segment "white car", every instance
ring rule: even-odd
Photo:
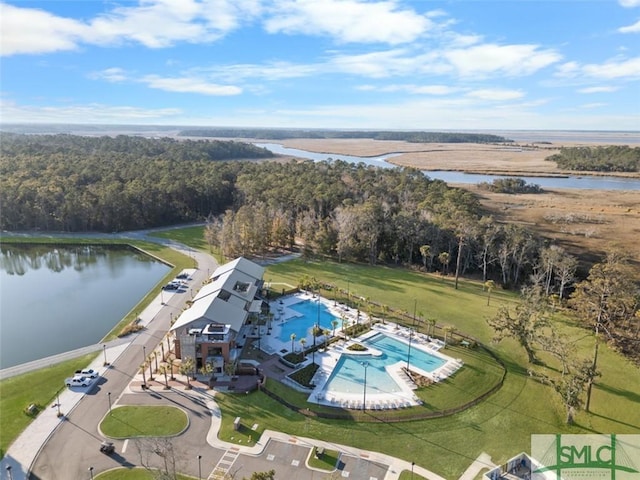
[[[92,369],[85,369],[81,370],[76,370],[75,372],[75,376],[83,376],[88,377],[93,379],[98,377],[98,372]]]
[[[90,378],[83,376],[78,376],[80,375],[69,378],[68,377],[65,381],[66,386],[69,387],[86,387],[90,385],[91,385],[92,381]]]

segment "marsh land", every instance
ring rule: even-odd
[[[640,246],[637,241],[640,234],[640,190],[607,190],[547,189],[541,194],[500,194],[478,189],[475,185],[456,184],[478,194],[484,208],[500,222],[524,223],[541,235],[558,243],[587,262],[598,261],[613,243],[629,253],[640,273]],[[554,162],[544,160],[549,156],[557,153],[562,146],[601,145],[630,140],[626,137],[596,137],[581,142],[573,138],[565,141],[538,143],[516,142],[512,144],[423,144],[394,141],[382,141],[363,139],[295,139],[282,141],[283,146],[318,152],[362,156],[378,156],[394,152],[403,153],[388,160],[395,165],[415,167],[421,170],[451,170],[479,173],[536,176],[559,175],[576,175],[576,171],[560,170]],[[616,173],[617,176],[640,178],[640,173]],[[579,172],[583,175],[601,175],[601,172]]]

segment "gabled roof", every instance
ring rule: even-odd
[[[242,272],[256,279],[262,279],[264,274],[264,267],[263,267],[242,257],[240,257],[232,261],[217,268],[213,273],[211,277],[213,279],[231,270]]]
[[[174,330],[197,323],[208,323],[212,322],[230,325],[231,329],[238,332],[243,325],[253,305],[254,298],[265,269],[241,257],[218,268],[211,277],[212,282],[204,286],[195,296],[191,307],[183,312],[170,330]],[[255,274],[260,274],[256,278]]]

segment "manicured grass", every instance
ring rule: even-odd
[[[153,480],[159,477],[153,475],[153,473],[143,468],[135,468],[131,469],[123,468],[117,468],[99,474],[94,476],[95,480]],[[194,477],[178,474],[177,476],[177,480],[193,480]]]
[[[106,415],[100,425],[101,431],[107,436],[113,438],[126,438],[151,436],[153,437],[174,436],[185,430],[188,425],[188,416],[183,410],[170,406],[123,406],[114,409]]]
[[[56,399],[56,394],[65,388],[64,379],[77,369],[84,368],[95,358],[96,354],[91,354],[50,366],[28,373],[0,381],[0,455],[4,456],[10,444],[31,422],[33,418],[24,413],[25,409],[32,403],[44,409]],[[61,404],[61,413],[65,413],[65,406]]]
[[[157,232],[153,232],[150,236],[174,240],[184,244],[195,249],[210,253],[210,249],[204,237],[204,226],[195,226],[191,227],[180,228]]]
[[[486,450],[498,464],[521,451],[529,451],[531,433],[640,433],[640,370],[609,349],[601,348],[600,367],[602,374],[594,389],[591,413],[579,412],[575,426],[566,426],[564,409],[554,392],[531,378],[526,370],[530,367],[522,350],[514,341],[507,340],[496,345],[490,344],[493,333],[486,323],[486,318],[494,315],[500,304],[517,302],[517,293],[502,291],[492,292],[491,306],[486,306],[486,293],[479,282],[461,281],[459,290],[454,290],[451,279],[393,268],[299,260],[269,266],[264,277],[267,281],[295,284],[305,275],[326,283],[334,284],[353,295],[361,296],[410,314],[403,320],[410,324],[416,298],[418,316],[436,318],[440,326],[450,325],[490,346],[505,363],[508,371],[503,387],[480,404],[455,415],[427,420],[395,423],[377,423],[319,419],[290,411],[260,391],[247,395],[218,395],[223,414],[223,428],[221,438],[226,439],[233,419],[240,415],[247,424],[259,423],[259,430],[270,429],[386,453],[420,465],[448,478],[457,478],[479,454]],[[430,400],[444,406],[448,398],[457,394],[444,391],[469,377],[468,385],[459,388],[479,388],[486,380],[475,380],[475,375],[496,376],[490,369],[483,374],[467,368],[458,372],[451,380],[435,387]],[[575,339],[580,353],[587,357],[593,346],[592,339],[585,330],[575,325],[571,319],[558,315],[556,321],[561,332]],[[452,357],[464,359],[467,366],[474,365],[465,355],[473,355],[478,351],[458,349]],[[321,292],[331,299],[335,292]],[[430,386],[418,394],[428,395]],[[442,336],[442,329],[436,329],[436,335]]]
[[[312,451],[308,460],[309,466],[315,468],[326,471],[330,472],[335,470],[340,454],[337,450],[324,449],[322,456],[319,458],[316,457],[317,447],[313,447]]]

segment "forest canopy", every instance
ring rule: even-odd
[[[303,138],[308,139],[365,139],[403,141],[415,143],[503,143],[512,141],[500,136],[481,133],[433,132],[407,131],[378,131],[334,130],[272,129],[212,128],[195,128],[181,131],[179,135],[189,137],[247,138],[271,140],[279,140]]]
[[[562,147],[559,153],[546,158],[546,160],[556,162],[557,166],[562,169],[582,171],[627,172],[640,172],[640,147],[618,146],[598,146],[596,147]]]
[[[303,245],[304,252],[349,260],[421,266],[428,270],[461,274],[479,272],[483,278],[494,277],[504,285],[516,285],[525,280],[538,258],[542,242],[521,226],[499,224],[490,217],[482,217],[477,198],[466,190],[448,187],[444,182],[431,179],[418,170],[407,168],[378,168],[336,160],[332,162],[292,161],[286,162],[210,161],[223,156],[217,148],[241,158],[268,156],[263,150],[235,142],[182,141],[133,137],[80,137],[65,135],[3,135],[0,168],[0,199],[3,209],[0,228],[8,230],[75,231],[116,231],[140,229],[209,219],[208,239],[228,255],[257,255],[270,250]]]

